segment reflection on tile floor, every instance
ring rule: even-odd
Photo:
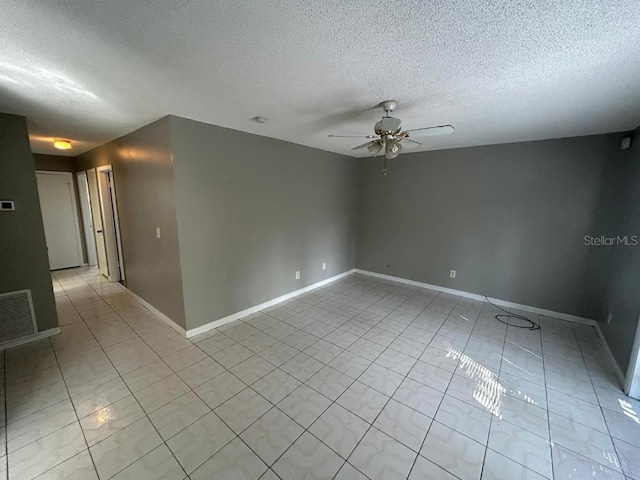
[[[543,326],[539,332],[507,327],[494,319],[495,311],[489,304],[364,276],[354,275],[187,341],[115,284],[107,283],[95,270],[83,268],[57,272],[53,276],[62,334],[3,353],[5,406],[1,474],[11,479],[288,479],[315,478],[358,479],[640,479],[640,403],[624,396],[593,328],[526,313]]]

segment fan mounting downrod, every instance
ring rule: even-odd
[[[387,114],[388,117],[390,113],[394,111],[398,104],[399,103],[395,100],[385,100],[379,104]]]

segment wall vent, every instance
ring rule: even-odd
[[[6,343],[19,341],[21,339],[37,334],[37,329],[30,290],[23,290],[14,292],[0,294],[0,346]]]

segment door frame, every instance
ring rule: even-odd
[[[104,277],[109,278],[109,270],[108,259],[106,253],[106,245],[104,236],[104,232],[100,193],[98,185],[98,178],[95,167],[86,170],[90,203],[96,249],[98,268],[100,272]]]
[[[88,180],[86,171],[76,173],[76,183],[80,200],[80,204],[83,222],[88,265],[93,266],[97,265],[97,259],[96,242],[93,227],[93,217],[91,211],[91,202],[88,189]]]
[[[113,282],[125,281],[125,275],[120,232],[116,190],[115,181],[112,165],[105,165],[96,168],[97,180],[103,220],[103,230],[105,234],[106,251],[109,266],[114,265],[118,265],[117,269],[109,267],[109,280]],[[105,187],[109,185],[109,179],[111,189],[105,190]]]
[[[640,318],[636,329],[634,343],[632,352],[627,370],[624,387],[624,391],[629,397],[640,400]]]
[[[78,250],[80,260],[79,265],[83,265],[85,260],[82,249],[82,240],[80,230],[78,215],[78,207],[76,199],[76,193],[73,172],[61,171],[35,170],[36,178],[38,174],[65,176],[69,178],[72,190],[71,193],[72,212],[75,234],[79,251]],[[67,267],[60,267],[60,269],[65,268],[69,268]]]

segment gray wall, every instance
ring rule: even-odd
[[[405,154],[390,162],[388,177],[382,176],[382,159],[361,159],[360,164],[357,264],[358,268],[470,292],[555,311],[591,318],[599,318],[604,280],[601,275],[607,260],[605,250],[584,246],[584,235],[599,235],[598,214],[601,204],[601,179],[607,163],[613,136],[604,135]],[[457,270],[457,279],[449,278],[450,269]]]
[[[20,116],[0,114],[0,200],[14,200],[16,209],[12,212],[0,212],[0,293],[26,289],[31,289],[37,324],[40,331],[57,327],[58,323],[48,259],[43,225],[36,182],[33,156],[30,149],[25,118]]]
[[[76,170],[81,171],[111,163],[113,168],[117,199],[126,282],[127,287],[184,328],[185,320],[175,201],[169,119],[166,117],[160,120],[88,152],[77,158]],[[156,226],[161,228],[161,238],[156,238]]]
[[[611,268],[608,274],[608,285],[601,319],[605,319],[609,311],[614,315],[611,324],[602,323],[601,328],[613,354],[624,373],[627,369],[640,316],[640,245],[636,246],[617,245],[605,248],[610,255]],[[619,141],[623,135],[618,135],[612,150],[608,193],[609,197],[608,205],[614,204],[608,211],[609,222],[603,234],[609,236],[637,235],[640,242],[640,127],[633,134],[632,149],[623,152],[619,148]]]
[[[87,262],[86,240],[83,231],[82,216],[76,176],[75,171],[76,162],[75,157],[67,157],[45,154],[33,154],[35,167],[35,170],[40,171],[50,171],[73,172],[72,176],[75,196],[76,198],[76,212],[78,219],[78,223],[80,227],[83,261]]]
[[[36,170],[55,171],[75,172],[76,165],[76,161],[75,157],[70,157],[45,154],[33,154],[34,162]]]
[[[354,268],[357,203],[357,165],[354,159],[277,140],[227,129],[172,116],[171,128],[175,167],[176,194],[187,325],[191,329],[327,278]],[[295,281],[295,270],[302,271],[302,278]],[[327,271],[321,269],[322,261],[327,263]]]

